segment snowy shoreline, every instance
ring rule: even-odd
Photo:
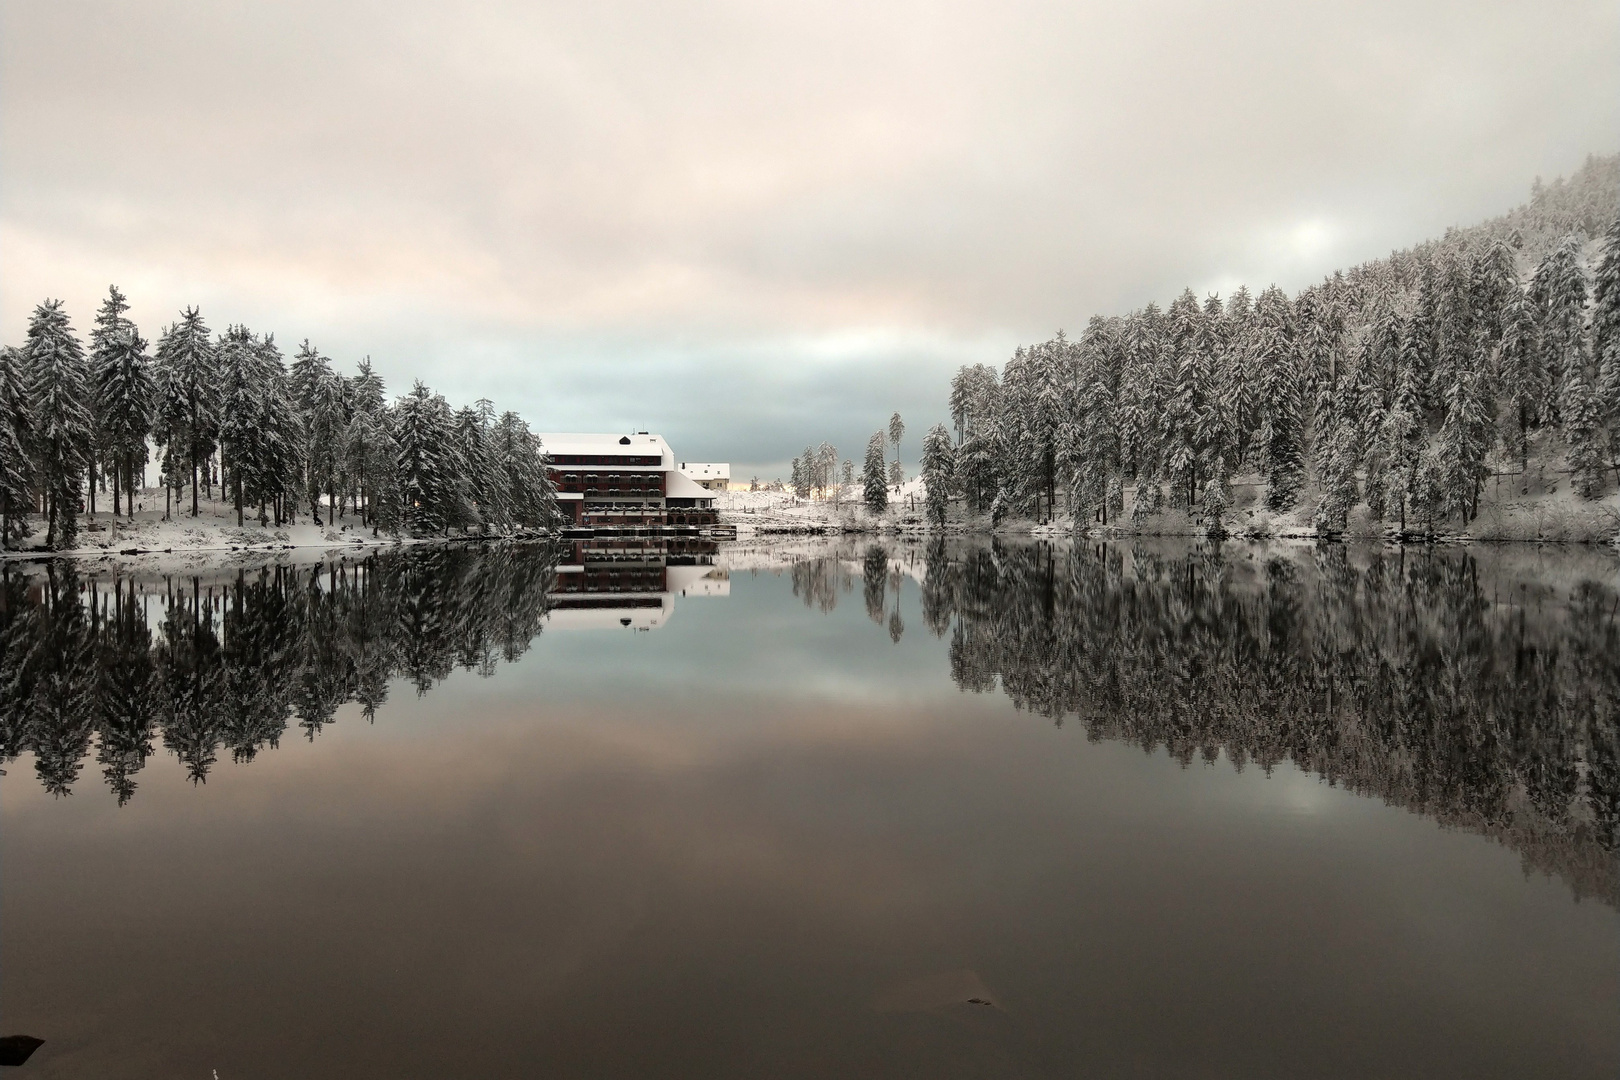
[[[77,547],[56,551],[43,547],[43,523],[38,523],[29,547],[0,551],[0,564],[67,559],[127,564],[145,569],[176,568],[254,564],[268,560],[321,561],[334,555],[369,554],[381,550],[417,546],[536,541],[554,539],[551,533],[521,533],[513,535],[456,534],[446,537],[414,537],[385,534],[373,536],[370,528],[341,521],[335,528],[306,523],[264,527],[255,522],[237,526],[232,513],[204,507],[195,519],[187,513],[175,513],[165,520],[160,511],[139,512],[132,518],[105,513],[81,516]]]
[[[1025,518],[1008,518],[993,526],[987,515],[965,516],[959,501],[953,502],[944,529],[929,524],[922,513],[926,491],[921,479],[910,480],[891,493],[890,511],[873,516],[852,497],[804,500],[780,491],[731,491],[717,499],[722,521],[738,526],[738,539],[803,536],[866,535],[921,537],[942,533],[948,536],[985,535],[1038,538],[1122,539],[1141,537],[1208,538],[1209,530],[1182,509],[1167,509],[1134,522],[1127,510],[1109,525],[1086,524],[1077,529],[1074,520],[1064,513],[1045,523]],[[1238,496],[1225,518],[1223,539],[1230,541],[1302,540],[1324,542],[1573,544],[1620,550],[1620,496],[1613,492],[1597,500],[1582,500],[1567,491],[1520,496],[1492,494],[1483,500],[1479,516],[1465,528],[1440,527],[1430,534],[1412,525],[1403,534],[1395,522],[1373,520],[1364,505],[1354,509],[1344,531],[1325,536],[1312,526],[1309,497],[1290,512],[1274,513],[1260,505],[1258,484],[1233,484]]]

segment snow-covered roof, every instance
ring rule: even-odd
[[[730,480],[730,468],[729,463],[709,463],[681,462],[680,470],[695,481],[713,480]]]
[[[662,436],[645,433],[540,433],[543,451],[551,455],[659,455],[665,468],[673,467],[673,452]]]
[[[701,486],[678,470],[672,470],[665,473],[665,486],[664,497],[669,498],[696,498],[711,499],[715,497],[715,492]]]

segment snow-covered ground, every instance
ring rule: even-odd
[[[925,488],[920,479],[913,479],[889,488],[890,507],[883,515],[873,515],[864,507],[860,483],[844,485],[829,492],[826,498],[798,499],[791,492],[735,490],[717,494],[716,503],[724,521],[737,526],[739,537],[758,532],[839,528],[858,530],[918,528],[922,526]]]
[[[1451,540],[1601,543],[1620,544],[1620,493],[1611,490],[1601,498],[1589,500],[1574,495],[1562,473],[1543,473],[1533,461],[1531,495],[1520,495],[1517,475],[1490,480],[1482,493],[1478,517],[1464,526],[1455,521],[1440,523],[1439,537]],[[761,533],[838,530],[915,532],[928,530],[924,512],[926,488],[920,478],[905,482],[884,515],[870,515],[861,503],[859,485],[851,485],[840,498],[798,500],[791,493],[732,491],[716,499],[724,521],[737,525],[739,538]],[[1233,504],[1225,516],[1225,527],[1232,538],[1317,538],[1312,520],[1319,493],[1308,482],[1295,508],[1277,513],[1263,506],[1264,483],[1251,474],[1233,481]],[[1081,523],[1082,531],[1092,536],[1165,535],[1202,535],[1204,524],[1183,508],[1169,507],[1140,521],[1131,518],[1137,492],[1133,485],[1125,488],[1125,510],[1104,529],[1089,519]],[[1004,520],[995,531],[1044,537],[1073,536],[1077,523],[1061,510],[1054,520],[1041,522],[1013,517]],[[1397,528],[1395,520],[1374,521],[1364,503],[1350,512],[1345,538],[1385,538]],[[967,517],[959,500],[950,506],[947,531],[991,532],[988,516]],[[1421,527],[1416,521],[1407,523],[1413,531]]]
[[[76,548],[47,553],[45,523],[37,516],[32,520],[33,534],[24,540],[20,550],[3,552],[3,557],[16,558],[47,554],[83,556],[182,565],[222,562],[234,553],[260,553],[296,550],[309,553],[365,549],[419,542],[383,534],[376,537],[351,514],[330,527],[315,526],[304,512],[297,524],[263,527],[251,516],[241,528],[236,525],[234,512],[224,500],[201,500],[198,517],[191,517],[189,498],[164,521],[162,489],[148,489],[136,499],[137,511],[133,517],[112,515],[109,500],[95,514],[81,513]]]

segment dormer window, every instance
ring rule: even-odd
[[[631,439],[627,436],[623,436],[618,440],[620,445],[630,445]]]

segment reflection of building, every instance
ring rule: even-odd
[[[697,463],[681,462],[680,471],[688,478],[707,490],[721,492],[726,491],[729,485],[730,473],[729,463]]]
[[[542,434],[542,444],[549,457],[549,469],[557,487],[559,506],[573,531],[638,532],[660,530],[711,530],[719,524],[712,491],[689,479],[675,464],[672,451],[661,436],[639,432],[625,435],[603,434]]]
[[[673,613],[676,597],[729,596],[729,572],[712,565],[717,546],[713,541],[695,539],[607,538],[574,541],[564,563],[556,567],[556,585],[549,597],[548,625],[563,629],[615,628],[654,629],[663,625]]]

